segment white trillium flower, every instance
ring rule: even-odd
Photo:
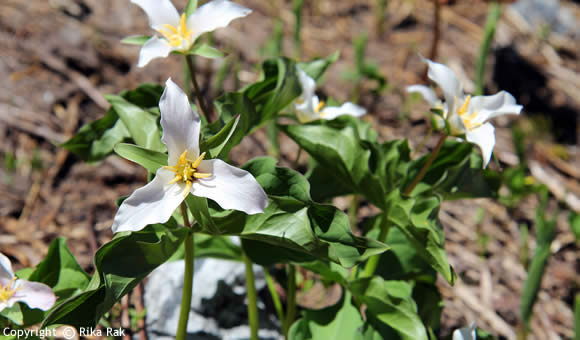
[[[50,287],[42,283],[29,281],[17,278],[14,274],[9,258],[0,252],[0,311],[11,307],[18,302],[22,302],[26,304],[31,308],[37,308],[45,311],[50,309],[54,305],[56,298]]]
[[[297,67],[296,68],[302,89],[302,94],[295,105],[295,109],[297,113],[297,118],[301,123],[305,123],[320,119],[332,120],[341,115],[350,115],[355,117],[359,117],[366,114],[366,109],[352,103],[348,102],[339,107],[325,107],[325,102],[320,100],[315,93],[316,84],[315,80],[307,75],[304,71]]]
[[[205,152],[200,155],[199,140],[201,120],[198,114],[193,112],[186,94],[169,78],[159,104],[163,134],[162,141],[168,148],[168,165],[158,169],[152,181],[135,191],[120,206],[112,225],[113,232],[142,230],[146,225],[167,222],[174,211],[190,193],[196,196],[212,199],[223,208],[242,211],[248,214],[262,213],[268,203],[268,197],[254,177],[246,171],[232,166],[219,159],[204,160]]]
[[[446,102],[440,101],[435,93],[431,88],[421,85],[414,85],[407,87],[407,92],[417,92],[436,109],[443,111],[443,117],[436,116],[437,121],[440,129],[447,122],[452,136],[464,137],[469,142],[476,144],[481,149],[485,168],[489,163],[495,143],[494,126],[487,121],[495,117],[508,114],[518,115],[524,107],[516,104],[516,99],[505,90],[490,96],[476,96],[466,95],[454,72],[445,65],[422,58],[424,62],[428,63],[428,76],[441,88]]]
[[[476,340],[476,337],[475,322],[473,322],[470,327],[463,328],[457,329],[453,332],[452,340]]]
[[[211,1],[198,8],[187,18],[184,13],[180,16],[170,0],[131,0],[131,2],[141,7],[147,14],[151,27],[162,35],[161,37],[153,36],[142,46],[137,67],[143,67],[155,58],[166,57],[173,51],[185,52],[190,49],[198,37],[204,33],[212,31],[218,28],[227,26],[232,20],[246,16],[252,12],[250,9],[227,0],[217,0]]]

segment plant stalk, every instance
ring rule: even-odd
[[[293,264],[288,264],[288,280],[287,299],[287,303],[286,318],[284,324],[283,330],[285,339],[288,339],[289,330],[295,318],[296,308],[296,268]]]
[[[282,325],[285,321],[284,312],[280,298],[278,292],[276,291],[275,284],[272,278],[272,277],[267,270],[268,269],[264,267],[263,269],[265,276],[266,283],[273,301],[274,306],[276,310],[277,315],[280,322]]]
[[[420,181],[422,180],[430,166],[432,164],[444,143],[448,135],[444,134],[439,140],[435,148],[431,153],[430,157],[428,158],[426,162],[421,169],[419,173],[415,178],[409,187],[405,190],[404,195],[408,196],[413,190]]]
[[[486,62],[489,51],[489,48],[494,37],[497,24],[501,15],[501,6],[497,1],[490,4],[489,7],[487,19],[484,32],[484,36],[481,44],[479,54],[476,65],[476,88],[475,95],[483,95],[484,89],[484,79]]]
[[[245,273],[247,294],[248,304],[248,320],[250,327],[251,333],[250,340],[258,340],[259,320],[258,314],[257,299],[257,294],[255,286],[255,281],[254,274],[252,266],[252,262],[246,254],[242,253],[243,258],[245,266]]]
[[[195,64],[193,58],[194,57],[190,55],[185,56],[188,67],[190,74],[190,76],[194,90],[194,91],[198,105],[199,110],[203,116],[207,119],[209,119],[209,111],[203,98],[201,94],[200,88],[197,82],[195,74],[196,73],[195,68]]]
[[[191,230],[185,240],[185,252],[184,256],[185,262],[185,269],[180,314],[177,332],[176,336],[176,340],[185,340],[187,335],[187,327],[190,309],[191,309],[192,294],[194,270],[194,234]],[[188,228],[191,229],[186,203],[184,201],[180,206],[184,221],[184,225]]]

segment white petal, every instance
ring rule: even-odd
[[[463,328],[458,329],[453,332],[453,336],[452,340],[476,340],[476,336],[475,323],[471,323],[473,324],[469,327]]]
[[[174,177],[174,172],[163,168],[160,168],[151,182],[133,192],[131,196],[124,201],[119,208],[113,222],[112,229],[114,233],[124,231],[139,231],[149,224],[162,223],[166,222],[184,199],[184,195],[185,185],[180,182],[172,184],[168,184]]]
[[[516,115],[520,114],[523,106],[517,105],[514,97],[506,91],[502,91],[492,96],[476,96],[471,99],[470,107],[470,111],[478,112],[477,121],[473,122],[483,123],[483,122],[498,116],[509,114]]]
[[[348,102],[339,107],[327,107],[322,110],[320,114],[323,119],[331,120],[341,115],[348,115],[356,117],[359,117],[366,114],[366,109],[350,102]]]
[[[436,83],[442,90],[444,94],[445,99],[451,109],[455,106],[452,105],[455,97],[459,98],[463,98],[463,91],[462,87],[455,74],[450,68],[442,64],[434,62],[425,58],[421,57],[423,61],[428,64],[428,77]]]
[[[252,12],[250,9],[227,0],[215,0],[199,7],[187,20],[187,27],[193,31],[193,41],[202,34],[208,32],[212,31],[218,28],[227,26],[232,20],[246,16]]]
[[[10,280],[14,277],[14,273],[12,268],[11,263],[8,257],[1,253],[0,254],[0,279],[3,279]]]
[[[318,106],[320,102],[318,96],[314,95],[309,97],[307,101],[300,102],[295,104],[295,108],[297,115],[298,120],[302,123],[305,123],[320,119],[319,114],[314,111],[314,108]]]
[[[416,92],[421,94],[426,101],[432,105],[434,105],[438,100],[438,98],[434,91],[429,87],[422,85],[414,85],[406,87],[406,91],[409,93],[413,93]]]
[[[253,214],[262,213],[268,204],[268,197],[256,180],[249,172],[232,166],[219,159],[204,160],[198,168],[201,173],[212,173],[211,177],[194,182],[191,193],[200,197],[205,197],[213,200],[224,209],[232,209],[242,211],[248,214]]]
[[[50,309],[54,305],[56,298],[51,288],[43,283],[36,282],[32,282],[25,280],[19,280],[15,283],[17,283],[21,289],[17,291],[15,295],[11,298],[17,301],[26,303],[30,308],[37,308],[45,311]]]
[[[162,142],[168,147],[168,165],[175,165],[180,155],[186,150],[188,150],[187,158],[193,160],[199,156],[199,138],[201,121],[199,115],[193,111],[189,102],[187,95],[169,78],[166,82],[166,87],[164,91],[159,104],[161,115],[161,124],[163,128]]]
[[[150,26],[156,30],[162,28],[164,24],[168,24],[176,27],[179,25],[180,17],[178,12],[170,0],[131,0],[131,2],[141,7],[146,13],[149,19]]]
[[[139,60],[137,66],[142,67],[146,66],[151,60],[158,58],[163,58],[168,56],[171,52],[173,48],[169,44],[165,39],[160,39],[156,36],[153,36],[143,45],[140,51]]]
[[[298,76],[298,77],[302,90],[302,100],[305,102],[309,102],[312,97],[313,97],[315,93],[316,83],[314,79],[309,76],[302,70],[297,66],[296,65],[296,69]]]
[[[494,127],[490,123],[486,123],[481,126],[466,132],[466,140],[477,145],[481,150],[484,163],[484,168],[486,168],[491,158],[492,152],[495,144],[495,140]]]

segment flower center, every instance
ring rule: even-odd
[[[315,113],[319,113],[322,108],[324,107],[325,103],[325,102],[321,100],[318,104],[318,105],[315,109]]]
[[[174,47],[181,47],[184,41],[189,45],[193,32],[187,28],[186,23],[186,17],[184,12],[181,17],[179,26],[175,27],[169,24],[164,24],[163,26],[164,28],[158,30],[168,41],[170,45]]]
[[[469,114],[467,112],[471,98],[471,95],[468,95],[463,104],[457,111],[457,113],[462,120],[466,128],[470,130],[481,125],[481,123],[475,123],[473,122],[476,117],[478,113],[479,112],[473,112]]]
[[[173,184],[180,181],[185,182],[186,186],[184,192],[184,198],[188,194],[191,188],[193,183],[196,179],[200,179],[205,178],[212,176],[212,173],[200,173],[197,169],[201,162],[204,158],[206,154],[205,152],[200,155],[196,160],[192,161],[187,158],[187,150],[185,150],[180,156],[176,165],[174,166],[166,166],[162,167],[175,173],[175,177],[168,184]]]
[[[5,302],[7,301],[15,295],[15,293],[21,289],[21,287],[15,288],[14,289],[14,285],[17,279],[16,277],[13,277],[10,282],[9,284],[5,285],[5,286],[0,284],[0,302]]]

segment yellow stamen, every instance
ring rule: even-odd
[[[193,182],[197,179],[201,179],[210,177],[213,175],[210,173],[200,173],[197,169],[201,163],[207,153],[203,153],[193,161],[187,159],[187,149],[179,157],[175,166],[165,166],[163,168],[171,171],[175,173],[175,177],[167,184],[173,184],[179,182],[185,182],[186,185],[183,194],[185,198],[191,189]]]
[[[158,32],[162,34],[167,40],[171,46],[176,47],[181,47],[184,41],[189,45],[192,43],[191,39],[194,33],[188,29],[186,23],[186,18],[185,13],[181,15],[180,22],[178,27],[168,24],[164,24],[162,29],[158,29]],[[188,48],[189,46],[184,46],[184,48]]]
[[[467,111],[471,98],[471,97],[472,96],[468,95],[464,102],[462,106],[457,112],[457,113],[459,116],[463,116]]]
[[[317,104],[319,105],[315,108],[315,112],[318,113],[319,113],[322,108],[324,107],[325,103],[324,101],[321,101]]]
[[[16,277],[13,277],[10,282],[10,283],[4,286],[0,284],[0,302],[5,302],[7,301],[15,295],[17,291],[21,290],[21,287],[14,288],[15,283],[17,279]]]

